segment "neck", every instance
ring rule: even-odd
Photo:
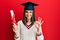
[[[26,20],[29,22],[31,22],[31,20],[29,19]]]
[[[29,19],[26,20],[28,21],[27,24],[31,24],[31,20]]]

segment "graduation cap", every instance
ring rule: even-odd
[[[34,6],[38,6],[39,5],[31,2],[27,2],[22,4],[20,4],[26,7],[23,9],[28,10],[34,10]]]

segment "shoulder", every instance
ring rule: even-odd
[[[22,22],[22,20],[20,20],[16,23],[19,24],[23,23]]]

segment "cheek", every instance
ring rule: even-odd
[[[26,18],[28,16],[26,12],[25,14]]]
[[[32,17],[32,14],[29,15]]]

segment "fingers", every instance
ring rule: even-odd
[[[41,17],[38,17],[38,23],[43,24],[44,22]]]
[[[41,22],[42,20],[42,18],[38,17],[38,21]]]
[[[13,26],[13,30],[15,33],[18,29],[18,28],[16,24],[14,24]]]
[[[14,28],[18,27],[17,26],[14,22],[13,27]]]
[[[17,33],[16,32],[18,31],[14,28],[13,27],[13,32]]]
[[[43,21],[40,23],[43,24],[45,22]]]
[[[40,17],[38,17],[38,21],[40,21]]]
[[[13,28],[14,33],[15,31],[15,29]]]

